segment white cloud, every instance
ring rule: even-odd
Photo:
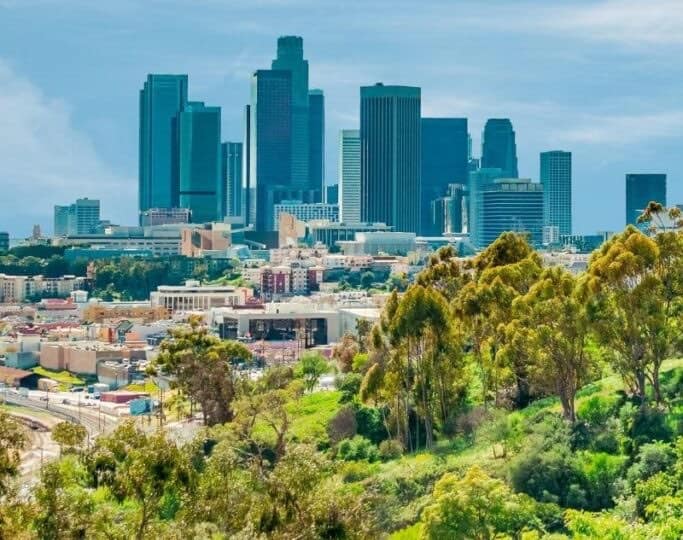
[[[134,180],[121,177],[113,173],[99,157],[90,139],[73,126],[70,109],[63,101],[46,96],[39,88],[13,71],[9,65],[0,58],[0,165],[0,229],[26,235],[32,221],[51,229],[52,205],[70,202],[77,197],[103,198],[103,216],[118,219],[132,215],[136,206],[137,194]]]
[[[672,110],[662,112],[646,113],[634,115],[615,115],[611,116],[589,115],[581,117],[575,125],[569,125],[564,129],[555,131],[553,135],[559,140],[574,143],[624,145],[637,143],[651,139],[671,137],[680,137],[683,123],[683,110]]]

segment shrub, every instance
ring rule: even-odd
[[[637,407],[631,403],[625,403],[621,408],[619,412],[619,416],[624,432],[632,441],[626,441],[627,445],[624,449],[626,453],[635,453],[639,447],[652,441],[669,441],[673,438],[673,433],[666,420],[666,415],[660,410],[646,406],[642,407]]]
[[[345,461],[359,461],[366,460],[370,462],[376,461],[379,457],[378,449],[371,441],[359,435],[357,435],[351,439],[345,439],[339,443],[337,451],[337,457]]]
[[[577,409],[578,417],[592,427],[604,425],[607,421],[615,416],[621,404],[618,396],[603,396],[595,395],[580,403]]]
[[[356,415],[357,433],[362,436],[370,440],[373,444],[378,444],[389,437],[382,417],[382,412],[379,408],[362,406],[358,406],[356,410]]]
[[[331,442],[334,444],[344,439],[352,438],[357,432],[356,413],[353,407],[349,405],[346,405],[339,410],[330,420],[327,427],[327,431]]]
[[[605,453],[582,452],[578,455],[577,466],[581,474],[587,498],[585,508],[593,510],[599,510],[613,506],[614,498],[617,494],[619,482],[625,466],[627,456],[616,456]]]
[[[359,373],[347,373],[336,377],[335,382],[335,386],[342,394],[339,402],[348,403],[354,400],[359,393],[363,378]]]
[[[665,471],[674,463],[675,459],[674,451],[669,444],[662,442],[655,442],[642,445],[632,466],[628,469],[627,476],[628,483],[632,486],[647,479],[660,472]]]
[[[387,461],[400,458],[402,455],[404,450],[403,446],[401,442],[393,439],[389,439],[381,442],[379,446],[379,456],[382,460]]]
[[[368,463],[359,461],[350,461],[342,465],[340,469],[340,474],[343,482],[348,483],[361,481],[373,475],[376,471],[376,465],[372,465]]]

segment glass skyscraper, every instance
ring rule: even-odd
[[[321,202],[323,197],[325,162],[325,132],[324,95],[322,90],[316,89],[311,89],[309,94],[309,188],[307,189],[316,191],[315,202]]]
[[[503,171],[498,168],[487,168],[485,169],[477,169],[470,172],[466,191],[467,195],[467,227],[472,244],[476,246],[480,244],[479,239],[482,232],[481,196],[483,191],[497,179],[501,178]]]
[[[361,165],[360,130],[341,130],[339,141],[339,173],[338,184],[339,188],[340,220],[346,223],[361,223]]]
[[[637,225],[637,219],[650,202],[654,201],[666,206],[667,202],[666,193],[666,174],[626,174],[626,225],[630,224]]]
[[[76,200],[73,204],[61,206],[58,205],[54,206],[54,236],[68,236],[89,234],[93,232],[100,222],[100,201],[97,199],[81,198]]]
[[[483,188],[481,192],[479,215],[480,230],[475,247],[484,248],[496,240],[501,233],[508,231],[528,234],[530,244],[539,245],[542,241],[543,217],[543,186],[528,179],[510,178],[501,178]]]
[[[543,186],[544,198],[544,225],[557,227],[561,235],[570,235],[572,231],[572,157],[571,152],[559,151],[547,151],[540,154],[540,181]]]
[[[292,149],[292,96],[292,72],[285,70],[257,70],[252,78],[249,135],[250,146],[249,167],[250,196],[255,194],[254,215],[250,221],[257,231],[274,231],[273,204],[280,202],[278,192],[291,187]],[[308,153],[306,153],[306,170],[308,165]],[[304,140],[308,147],[308,136]]]
[[[188,75],[171,75],[149,74],[140,93],[139,160],[139,208],[141,212],[150,208],[169,208],[178,206],[178,179],[177,116],[186,105],[188,97]]]
[[[432,201],[446,196],[449,184],[466,184],[468,177],[469,139],[468,130],[468,123],[466,118],[422,118],[421,122],[422,130],[421,204],[422,224],[420,231],[422,235],[431,236],[441,234],[431,216]]]
[[[225,213],[226,216],[240,216],[242,208],[242,182],[243,160],[243,144],[236,142],[224,142],[221,147],[222,177],[225,188],[225,196],[226,200]]]
[[[482,137],[482,147],[481,168],[500,168],[503,172],[503,176],[507,178],[518,178],[518,167],[516,149],[515,133],[510,119],[490,119],[486,122]]]
[[[421,124],[420,120],[421,94],[420,87],[388,86],[379,83],[373,86],[361,87],[360,136],[361,144],[361,219],[366,222],[383,222],[400,232],[419,232],[420,226]]]
[[[308,61],[304,59],[303,46],[303,39],[298,36],[283,36],[278,39],[277,46],[277,58],[272,61],[272,70],[283,71],[288,71],[291,75],[291,184],[293,188],[305,190],[309,188],[309,89],[308,85],[309,75]]]
[[[201,102],[190,102],[178,116],[179,166],[179,207],[190,209],[191,219],[195,224],[222,220],[225,214],[225,198],[221,170],[221,107],[207,107]]]

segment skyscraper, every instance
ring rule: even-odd
[[[289,188],[291,184],[292,150],[291,130],[292,126],[291,94],[292,88],[292,72],[284,70],[257,70],[253,76],[252,81],[250,119],[249,193],[255,195],[255,201],[250,203],[254,208],[254,217],[250,221],[257,231],[274,231],[273,216],[273,205],[278,202],[277,191]],[[306,169],[308,164],[308,157],[306,153]],[[309,139],[306,137],[306,147]]]
[[[528,179],[512,178],[501,178],[483,188],[481,192],[480,217],[480,230],[475,247],[484,248],[496,240],[502,232],[510,231],[528,234],[530,243],[538,245],[542,242],[543,216],[543,186]]]
[[[360,133],[361,147],[361,220],[368,222],[383,222],[401,232],[418,232],[420,225],[421,126],[420,121],[421,92],[419,87],[387,86],[379,83],[373,86],[361,87]]]
[[[222,220],[225,213],[225,198],[221,172],[221,107],[207,107],[201,102],[190,102],[178,116],[179,166],[179,207],[190,209],[193,223],[202,223]]]
[[[316,191],[315,202],[321,202],[323,197],[324,181],[324,158],[325,138],[324,134],[325,128],[324,99],[323,91],[318,89],[311,89],[309,93],[309,188],[307,189]]]
[[[226,216],[240,216],[242,208],[242,185],[243,153],[243,144],[236,142],[226,142],[222,144],[221,152],[222,166],[222,178],[225,186],[226,210]]]
[[[55,205],[54,208],[53,235],[57,237],[69,235],[69,219],[70,207],[67,205]]]
[[[256,218],[256,198],[255,185],[251,178],[252,166],[251,164],[252,160],[251,154],[252,148],[251,109],[251,105],[246,105],[244,111],[244,129],[243,157],[242,180],[242,189],[241,214],[243,218],[245,226],[254,225]]]
[[[283,36],[277,39],[277,57],[272,63],[272,70],[287,71],[291,74],[291,170],[291,184],[294,189],[309,189],[309,114],[308,61],[303,58],[303,39],[298,36]]]
[[[638,217],[647,206],[649,202],[654,201],[666,206],[667,202],[666,195],[666,174],[626,174],[626,225],[631,224],[636,225]]]
[[[149,74],[140,93],[139,160],[139,208],[141,212],[150,208],[170,208],[178,205],[178,185],[177,164],[178,156],[176,124],[178,113],[187,105],[188,93],[188,75],[165,75]]]
[[[340,221],[347,223],[361,223],[361,169],[360,130],[341,130],[339,141],[339,175],[338,179],[340,210]]]
[[[482,233],[481,195],[483,191],[497,179],[502,177],[502,170],[498,168],[490,168],[486,169],[477,169],[469,173],[467,188],[467,221],[468,230],[472,244],[476,246],[479,245],[479,238]]]
[[[422,221],[421,234],[429,236],[440,234],[437,229],[430,210],[432,201],[446,196],[449,184],[466,184],[468,177],[468,166],[469,144],[468,123],[466,118],[422,118],[421,123],[422,134],[421,203]]]
[[[486,122],[482,138],[482,149],[481,168],[500,168],[503,172],[503,177],[514,178],[518,177],[518,168],[516,150],[515,133],[510,119],[490,119]]]
[[[572,180],[572,157],[571,152],[559,151],[547,151],[540,154],[540,181],[543,186],[544,200],[544,226],[558,227],[559,234],[568,235],[572,233],[572,190],[571,186]]]

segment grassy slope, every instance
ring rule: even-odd
[[[41,377],[48,378],[60,383],[60,390],[64,390],[72,386],[80,386],[85,384],[85,380],[67,371],[52,371],[39,366],[32,369],[32,371]]]
[[[387,478],[406,476],[407,474],[419,476],[421,472],[428,473],[429,469],[439,465],[439,470],[464,471],[469,467],[476,464],[493,474],[500,474],[506,463],[504,459],[494,458],[491,444],[485,440],[480,440],[465,449],[457,449],[457,443],[449,441],[441,441],[433,452],[421,452],[405,456],[398,460],[383,464],[379,475]],[[577,408],[580,403],[595,395],[608,396],[624,388],[619,375],[610,375],[583,388],[577,395]],[[543,410],[560,411],[559,401],[553,397],[536,402],[522,411],[511,412],[510,416],[528,417]],[[412,540],[418,538],[419,527],[411,525],[392,534],[390,540]],[[429,495],[425,495],[419,499],[409,502],[406,508],[406,517],[411,514],[416,515],[421,507],[427,502]],[[683,369],[683,358],[666,361],[662,368],[662,373],[677,369]]]

